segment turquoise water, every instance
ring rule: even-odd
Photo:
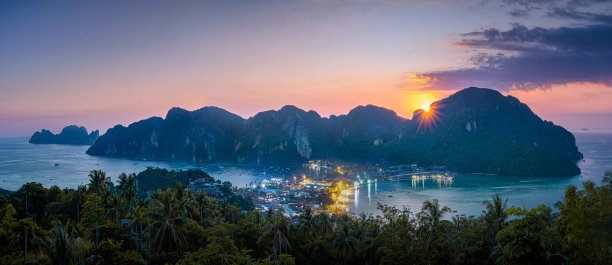
[[[189,163],[177,162],[147,161],[118,158],[110,158],[90,156],[85,154],[88,146],[57,145],[53,144],[36,145],[27,143],[28,138],[0,138],[0,189],[15,190],[21,187],[26,182],[38,182],[47,187],[56,185],[62,188],[68,187],[73,188],[79,185],[88,183],[88,173],[93,169],[100,169],[104,171],[115,181],[118,175],[123,172],[130,173],[137,173],[144,170],[148,167],[157,167],[169,169],[189,169],[196,168],[203,169],[216,179],[232,182],[235,186],[243,187],[253,181],[260,181],[264,179],[280,175],[289,170],[285,168],[267,167],[254,165],[237,167],[233,165],[215,164],[196,165]]]
[[[612,134],[590,133],[579,133],[575,135],[579,149],[584,155],[584,160],[578,164],[582,171],[582,175],[566,178],[543,178],[521,177],[475,174],[461,174],[454,176],[452,180],[440,181],[436,179],[429,179],[413,181],[409,179],[396,181],[365,184],[361,185],[354,193],[352,201],[348,203],[351,212],[356,214],[364,212],[376,214],[380,213],[376,208],[378,203],[393,205],[399,208],[407,207],[412,212],[419,212],[423,202],[427,200],[439,199],[441,205],[445,205],[458,212],[452,214],[479,215],[484,209],[482,202],[497,193],[504,198],[509,198],[508,205],[513,206],[532,208],[542,204],[552,206],[558,201],[562,200],[566,187],[571,184],[581,187],[583,182],[589,180],[600,184],[604,174],[608,170],[612,171]]]
[[[582,170],[582,175],[568,178],[536,178],[465,174],[455,175],[451,181],[439,181],[429,179],[414,182],[410,179],[361,185],[348,204],[352,212],[378,213],[375,206],[380,202],[401,208],[405,206],[415,213],[419,211],[423,201],[438,198],[442,204],[450,207],[459,214],[478,215],[483,209],[481,203],[495,193],[499,193],[503,197],[509,198],[509,204],[522,207],[533,207],[541,204],[552,205],[563,197],[564,191],[569,184],[580,185],[582,181],[589,180],[600,183],[605,170],[612,170],[612,134],[580,133],[576,135],[578,147],[586,159],[578,164]],[[201,168],[217,179],[231,181],[234,185],[242,187],[253,181],[257,182],[270,177],[279,177],[290,174],[291,169],[274,167],[234,165],[196,165],[188,163],[148,161],[114,158],[94,157],[84,154],[88,146],[52,145],[34,145],[27,143],[27,138],[0,138],[0,188],[15,190],[27,182],[39,182],[46,186],[57,185],[62,188],[88,183],[88,172],[93,169],[103,169],[114,181],[121,172],[139,172],[150,166],[171,169],[180,169]]]

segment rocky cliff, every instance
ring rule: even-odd
[[[53,134],[50,130],[43,129],[39,132],[34,133],[29,140],[29,143],[36,144],[60,144],[83,145],[92,145],[96,141],[99,136],[99,130],[92,131],[89,135],[86,128],[82,126],[71,125],[64,128],[59,134]]]
[[[580,172],[574,162],[583,157],[576,147],[573,135],[561,127],[539,118],[527,106],[511,96],[505,96],[494,90],[478,88],[467,88],[433,104],[428,112],[421,110],[416,111],[412,120],[401,118],[394,111],[370,105],[357,107],[347,114],[325,118],[313,111],[305,111],[293,106],[262,112],[246,120],[217,107],[207,107],[193,111],[176,108],[170,109],[165,119],[154,117],[134,123],[126,127],[118,125],[99,138],[86,153],[93,155],[156,159],[183,160],[202,163],[217,162],[262,163],[299,163],[312,159],[341,159],[359,161],[388,161],[392,163],[417,163],[427,165],[446,165],[455,171],[535,176],[574,175]]]

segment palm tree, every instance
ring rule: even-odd
[[[355,238],[353,229],[350,221],[345,222],[341,222],[337,229],[337,231],[335,234],[335,238],[332,242],[333,246],[335,246],[335,250],[343,260],[345,265],[348,262],[346,261],[350,259],[354,256],[357,249],[357,245],[359,242],[357,238]]]
[[[147,215],[148,207],[145,205],[136,205],[133,211],[126,216],[130,221],[130,226],[135,226],[136,232],[134,236],[134,242],[136,246],[136,250],[140,252],[142,256],[144,245],[144,241],[143,239],[144,235],[143,230],[143,226],[147,221]]]
[[[117,195],[118,194],[112,194],[105,202],[105,213],[108,217],[114,219],[119,225],[119,219],[120,219],[122,215],[121,211],[122,207],[121,201]]]
[[[181,224],[178,220],[165,219],[159,221],[155,226],[159,227],[158,228],[154,235],[153,244],[155,250],[167,253],[171,253],[176,251],[180,251],[179,252],[187,246],[186,238],[182,229]]]
[[[358,249],[362,254],[363,257],[368,264],[376,264],[376,252],[380,244],[377,242],[377,238],[381,233],[379,225],[375,219],[369,214],[362,213],[359,218],[357,222],[357,230],[361,231],[359,241]]]
[[[300,215],[298,221],[298,231],[299,235],[303,238],[307,238],[312,237],[316,227],[314,219],[314,216],[311,208],[307,208],[304,214]]]
[[[504,228],[505,223],[508,217],[506,210],[508,199],[504,200],[497,194],[493,195],[491,200],[487,200],[483,201],[483,205],[485,205],[486,211],[484,217],[487,223],[491,229],[493,235]]]
[[[134,174],[131,174],[121,173],[118,178],[119,178],[119,184],[117,187],[121,194],[122,199],[126,200],[128,204],[128,213],[131,212],[131,207],[133,199],[136,197],[136,193],[138,189],[136,185],[136,181],[134,177]]]
[[[55,265],[72,264],[76,264],[84,260],[87,253],[90,247],[91,243],[85,240],[74,233],[69,233],[65,227],[59,221],[54,223],[54,225],[47,237],[43,239],[36,237],[34,239],[42,248],[46,253],[49,258],[50,264]]]
[[[77,223],[81,222],[80,221],[80,216],[81,206],[85,201],[85,195],[87,191],[87,187],[83,185],[79,185],[75,191],[74,192],[72,197],[72,201],[71,205],[75,206],[77,213],[76,211]]]
[[[422,247],[429,249],[430,245],[438,238],[439,232],[439,224],[444,215],[452,210],[449,207],[445,206],[441,208],[438,199],[435,199],[431,201],[426,201],[423,203],[422,210],[417,215],[422,225],[420,231],[425,233],[423,236]]]
[[[288,249],[286,248],[291,246],[286,236],[285,236],[288,230],[289,224],[288,219],[284,218],[280,213],[276,213],[267,219],[267,224],[263,226],[263,231],[258,241],[259,244],[271,244],[272,246],[273,260],[276,261],[279,255],[283,253],[283,249]]]
[[[199,221],[200,225],[204,227],[204,220],[206,213],[207,215],[206,211],[211,208],[212,202],[208,196],[203,192],[200,191],[193,194],[193,200],[192,200],[194,208],[193,210],[197,211],[197,216],[194,217],[199,218]]]
[[[187,244],[182,226],[185,220],[186,210],[184,206],[185,197],[180,200],[177,200],[176,195],[176,190],[169,188],[164,191],[158,191],[153,199],[155,206],[152,213],[154,221],[151,228],[155,230],[153,242],[154,250],[164,252],[168,254],[173,252],[182,250]]]
[[[438,199],[434,199],[433,201],[426,201],[423,203],[422,210],[418,215],[420,219],[430,226],[435,227],[440,221],[446,212],[447,213],[451,211],[450,207],[445,206],[441,208],[440,207]]]
[[[107,177],[105,172],[101,170],[93,170],[89,173],[88,177],[89,175],[90,182],[88,186],[88,192],[97,194],[98,196],[103,197],[109,190],[109,186],[113,185],[112,184],[110,177]]]
[[[315,223],[318,228],[319,235],[324,236],[328,234],[331,230],[332,229],[331,222],[331,221],[328,215],[324,214],[320,214],[315,217]]]

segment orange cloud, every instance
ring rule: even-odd
[[[422,74],[409,74],[406,76],[406,80],[402,85],[402,86],[410,89],[424,89],[432,87],[438,80],[435,76]]]

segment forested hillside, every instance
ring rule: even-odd
[[[601,186],[587,181],[582,188],[569,186],[562,201],[553,208],[542,206],[533,209],[507,208],[506,200],[495,195],[483,203],[483,214],[479,216],[452,215],[449,208],[439,204],[437,200],[426,201],[415,215],[407,211],[381,205],[382,216],[313,215],[309,210],[296,219],[288,219],[279,212],[244,211],[223,199],[211,198],[200,192],[192,193],[182,185],[153,192],[149,198],[140,200],[132,175],[122,174],[116,187],[109,180],[102,171],[91,171],[90,183],[75,190],[52,187],[48,189],[36,183],[25,184],[21,189],[8,195],[0,195],[0,264],[23,264],[27,248],[27,262],[31,264],[539,264],[612,264],[612,173],[607,173]]]

